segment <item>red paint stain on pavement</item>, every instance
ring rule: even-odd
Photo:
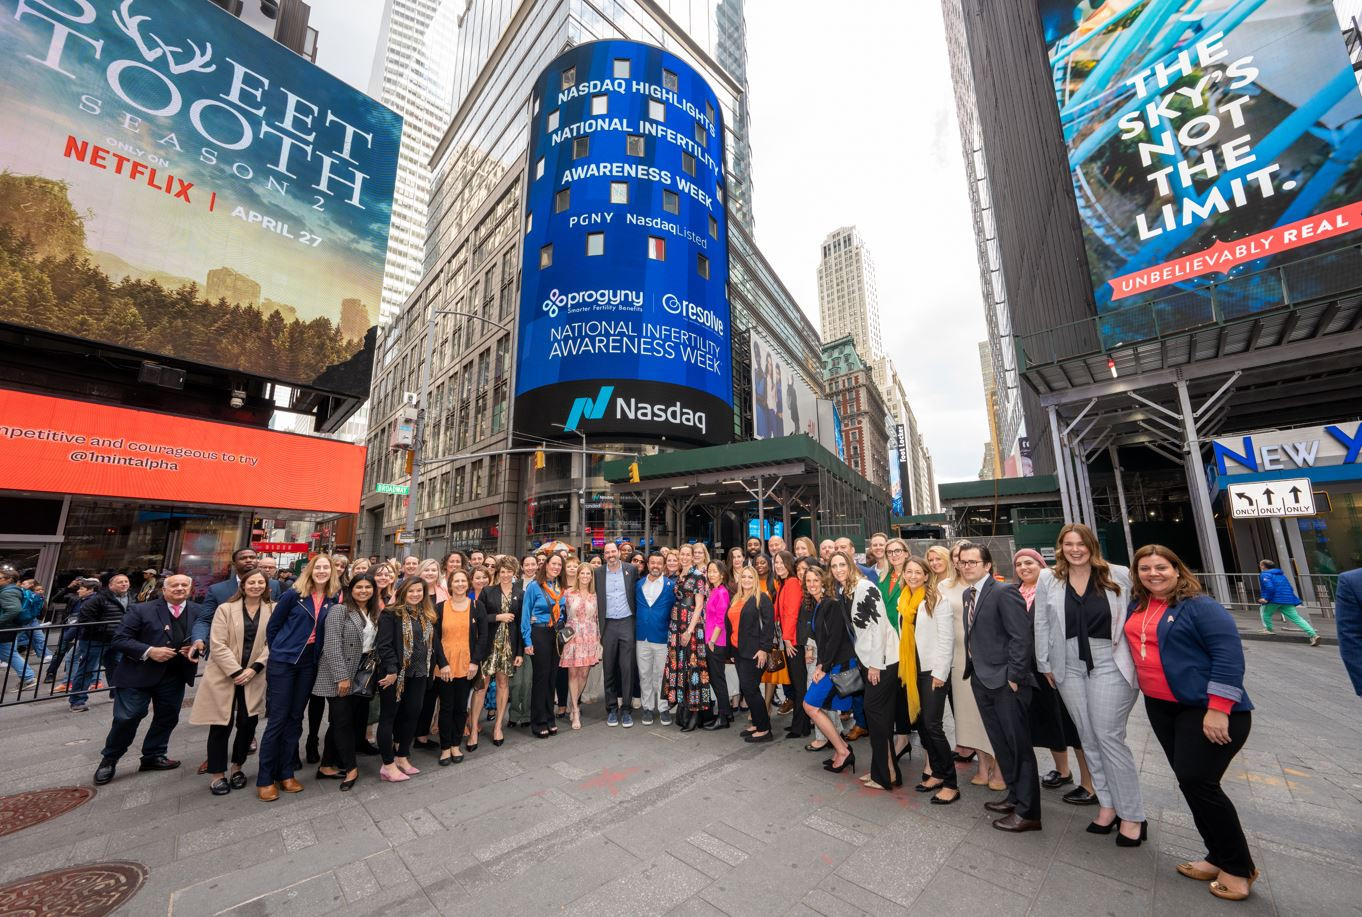
[[[580,783],[579,788],[584,789],[598,789],[603,788],[608,789],[611,796],[618,796],[620,784],[639,771],[638,767],[632,767],[617,771],[604,767],[599,774]]]

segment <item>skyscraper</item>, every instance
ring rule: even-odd
[[[850,334],[861,360],[872,366],[883,354],[878,298],[873,259],[855,227],[842,227],[829,234],[822,243],[821,258],[817,272],[821,334],[826,343]]]

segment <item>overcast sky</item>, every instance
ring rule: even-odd
[[[899,369],[941,482],[977,478],[988,433],[977,349],[986,332],[945,39],[938,0],[867,0],[831,5],[821,0],[748,0],[747,13],[754,208],[759,246],[816,325],[818,321],[816,270],[822,238],[841,225],[856,225],[874,256],[885,345]],[[312,25],[320,31],[318,64],[353,85],[367,87],[383,0],[312,0]]]

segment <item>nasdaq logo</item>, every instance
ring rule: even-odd
[[[583,419],[594,420],[602,418],[613,392],[613,386],[603,386],[599,391],[595,399],[584,397],[576,398],[572,406],[564,430],[566,432],[575,432]]]

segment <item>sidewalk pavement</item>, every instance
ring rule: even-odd
[[[1044,915],[1048,917],[1169,914],[1308,915],[1357,913],[1362,876],[1362,699],[1352,694],[1335,649],[1255,642],[1246,645],[1249,691],[1258,706],[1252,736],[1226,779],[1263,874],[1246,904],[1222,903],[1174,871],[1174,864],[1205,852],[1139,704],[1128,734],[1142,769],[1151,840],[1134,850],[1082,830],[1095,810],[1061,805],[1056,791],[1045,791],[1044,831],[1014,837],[993,829],[981,803],[997,797],[969,785],[956,806],[931,806],[909,787],[890,794],[864,789],[852,774],[831,775],[795,740],[747,746],[735,730],[683,734],[673,727],[606,728],[595,704],[582,728],[542,742],[514,729],[500,749],[485,739],[460,767],[437,768],[432,754],[416,753],[421,774],[404,785],[380,784],[374,759],[363,759],[361,783],[345,795],[303,770],[306,792],[265,805],[248,790],[217,798],[192,770],[203,757],[206,728],[180,726],[170,752],[185,763],[177,772],[137,773],[135,754],[125,758],[117,778],[84,807],[4,839],[0,883],[61,866],[117,859],[145,863],[151,875],[124,913],[192,915],[530,914],[645,915]],[[90,782],[111,712],[102,698],[87,714],[69,714],[60,702],[0,711],[7,741],[0,745],[0,793]],[[911,778],[923,763],[918,749],[904,763]]]

